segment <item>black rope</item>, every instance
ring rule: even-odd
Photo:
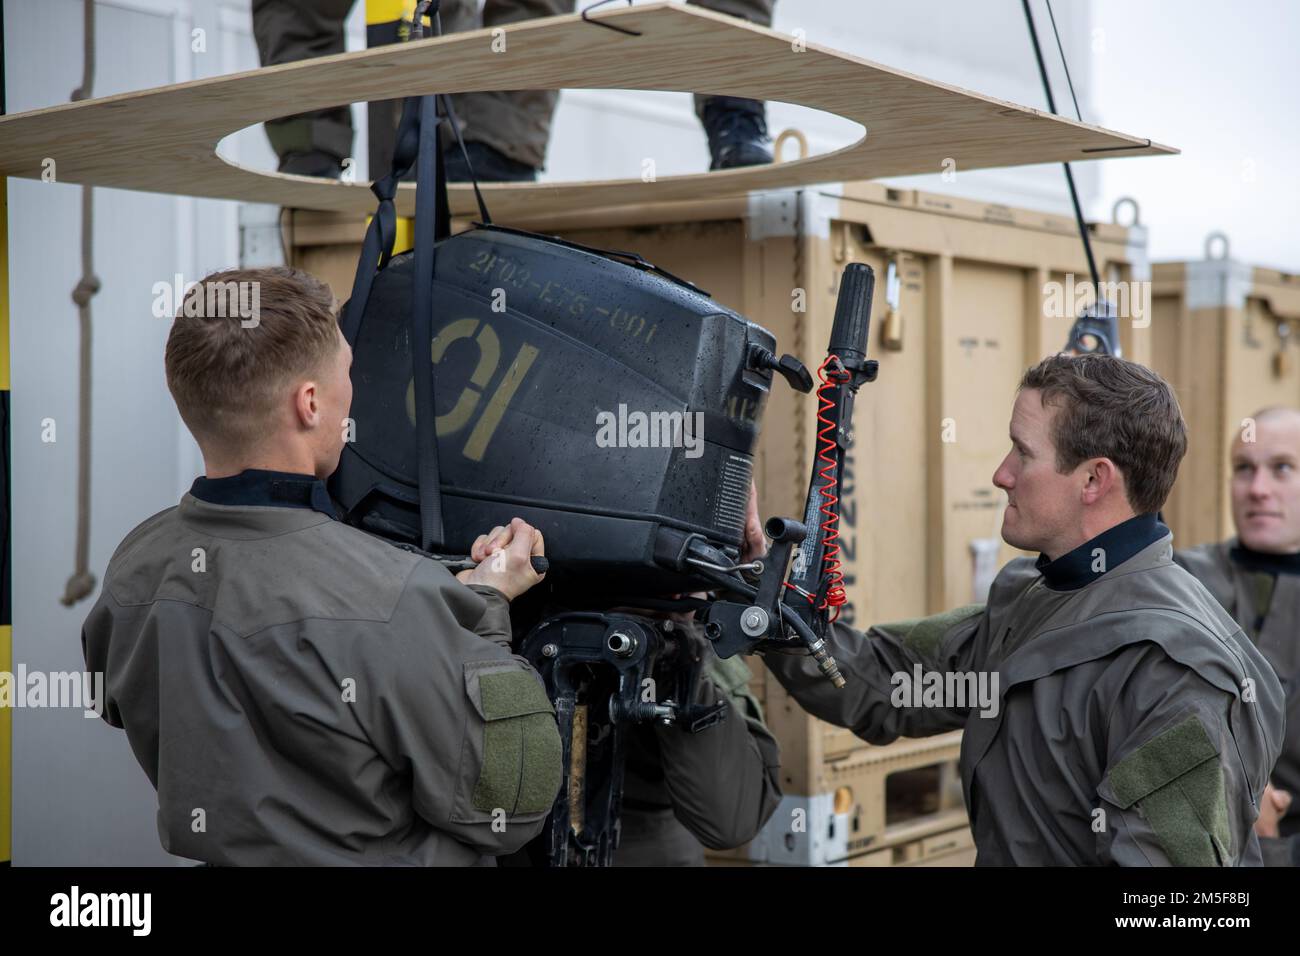
[[[1077,119],[1082,122],[1081,113],[1073,85],[1067,61],[1054,17],[1052,6],[1050,0],[1045,0],[1056,42],[1070,92],[1076,112]]]
[[[443,109],[460,150],[470,176],[471,183],[480,213],[481,221],[488,226],[493,224],[471,164],[466,146],[462,136],[460,125],[453,108],[451,97],[443,94],[439,94]]]
[[[1099,272],[1096,264],[1071,169],[1070,164],[1066,161],[1063,165],[1079,232],[1086,256],[1090,273],[1095,290],[1100,288]],[[1022,6],[1026,18],[1035,56],[1047,99],[1050,112],[1058,115],[1032,13],[1028,0],[1022,0]]]

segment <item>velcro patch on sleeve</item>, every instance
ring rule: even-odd
[[[530,672],[516,670],[481,674],[478,678],[480,711],[485,719],[482,766],[472,799],[475,810],[487,812],[503,809],[511,815],[539,813],[549,810],[560,787],[562,772],[562,748],[552,706],[539,682]]]
[[[1218,757],[1218,751],[1198,718],[1190,716],[1179,723],[1140,746],[1118,763],[1110,772],[1111,784],[1121,808],[1126,809],[1149,794],[1176,779],[1206,761]]]
[[[1136,805],[1174,866],[1213,866],[1230,864],[1232,859],[1224,774],[1218,750],[1199,718],[1190,716],[1134,750],[1110,771],[1110,784],[1122,810]]]

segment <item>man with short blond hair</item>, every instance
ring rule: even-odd
[[[1282,691],[1270,666],[1207,591],[1171,560],[1171,534],[1157,519],[1186,447],[1185,427],[1171,388],[1153,372],[1134,363],[1103,355],[1047,357],[1023,375],[1010,422],[1011,449],[992,479],[1009,497],[1001,534],[1009,545],[1041,554],[1011,561],[993,582],[988,601],[924,619],[874,627],[865,635],[835,624],[826,642],[849,683],[840,691],[825,680],[809,656],[766,653],[765,662],[791,694],[815,715],[850,729],[873,744],[964,728],[960,768],[980,865],[1257,865],[1256,809],[1282,740]],[[972,674],[994,688],[991,701],[972,701],[950,693]]]
[[[1287,692],[1287,731],[1282,752],[1263,797],[1257,828],[1266,865],[1300,866],[1300,806],[1292,798],[1300,787],[1300,522],[1300,409],[1272,405],[1249,416],[1232,444],[1230,491],[1235,537],[1176,552],[1173,559],[1195,576],[1233,617],[1273,667]]]
[[[179,502],[130,531],[108,565],[102,593],[82,628],[87,667],[105,673],[107,722],[126,731],[134,754],[158,792],[158,830],[166,851],[221,865],[466,865],[515,851],[540,831],[560,785],[561,747],[552,709],[537,673],[510,652],[509,601],[540,581],[529,560],[544,551],[541,535],[517,517],[496,539],[492,559],[454,578],[442,565],[339,522],[323,482],[336,468],[349,428],[351,350],[338,328],[335,299],[323,282],[295,269],[277,268],[217,273],[190,290],[169,334],[165,357],[168,386],[204,457],[205,472]],[[257,293],[239,300],[255,310],[212,305],[247,282]]]

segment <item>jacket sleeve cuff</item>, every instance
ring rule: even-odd
[[[469,588],[484,597],[486,605],[485,611],[474,629],[477,634],[507,649],[512,648],[512,631],[509,602],[501,591],[489,585],[473,584]]]

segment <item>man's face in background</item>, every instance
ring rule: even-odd
[[[1277,554],[1300,552],[1300,411],[1287,410],[1261,415],[1255,422],[1254,441],[1245,441],[1240,434],[1234,443],[1231,455],[1232,478],[1230,483],[1233,517],[1239,539],[1244,546],[1258,552]]]

